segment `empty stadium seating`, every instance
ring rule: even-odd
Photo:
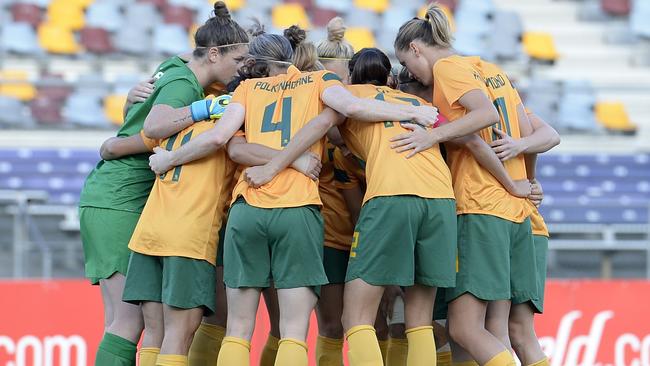
[[[88,59],[92,68],[102,70],[102,65],[113,60],[138,61],[140,80],[147,76],[154,61],[192,48],[192,32],[213,14],[210,0],[2,0],[0,4],[0,55],[11,55],[14,63],[25,57],[38,61],[37,72],[48,72],[49,58]],[[395,34],[401,25],[415,15],[423,16],[428,0],[228,0],[227,3],[235,18],[244,25],[250,24],[250,17],[254,16],[267,26],[267,31],[278,31],[294,23],[310,29],[310,40],[319,40],[326,36],[324,27],[333,16],[341,15],[349,27],[347,38],[357,48],[375,45],[392,55]],[[513,1],[475,0],[445,0],[437,2],[444,6],[455,32],[455,47],[460,53],[476,55],[502,63],[512,62],[515,70],[525,70],[524,78],[543,79],[525,56],[546,62],[562,61],[561,47],[551,33],[541,32],[522,21],[521,13],[509,10],[515,7]],[[568,93],[561,78],[548,81],[559,86],[556,95],[532,86],[525,103],[530,103],[535,111],[563,131],[600,131],[600,125],[595,122],[594,113],[588,106],[600,101],[596,93],[578,95],[568,91],[569,99],[579,103],[562,102],[558,96]],[[583,2],[597,7],[605,19],[616,17],[630,22],[628,33],[650,38],[650,2],[642,0],[590,0]],[[52,106],[51,100],[36,94],[37,104],[22,96],[24,107],[31,111],[36,120],[51,126],[52,117],[41,120]],[[606,131],[633,131],[625,119],[605,123]],[[639,112],[628,107],[634,121],[639,121]],[[32,73],[30,80],[37,82],[42,75]],[[99,97],[98,105],[104,105],[105,94]],[[67,77],[73,88],[76,77]]]
[[[548,223],[575,224],[602,223],[613,224],[647,224],[649,219],[648,212],[650,208],[650,155],[645,154],[633,155],[617,155],[595,154],[590,155],[546,154],[541,156],[538,165],[538,175],[545,192],[545,198],[540,210]],[[100,159],[97,150],[89,149],[0,149],[0,189],[29,190],[44,190],[50,194],[50,204],[76,205],[85,177]]]
[[[625,133],[633,133],[637,131],[637,126],[631,122],[622,102],[601,102],[596,104],[595,109],[596,117],[600,124],[611,131]]]
[[[539,177],[545,192],[545,199],[540,209],[548,223],[596,223],[621,224],[628,223],[647,224],[649,219],[648,212],[650,208],[650,156],[646,154],[634,155],[562,155],[549,154],[541,156],[538,169]]]

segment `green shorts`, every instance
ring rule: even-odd
[[[448,311],[448,307],[446,299],[446,289],[441,287],[442,288],[437,288],[435,301],[434,305],[433,316],[433,320],[440,320],[447,319]]]
[[[472,214],[458,215],[458,271],[456,279],[456,287],[447,289],[446,296],[448,302],[467,292],[484,301],[519,299],[523,302],[535,300],[537,295],[536,268],[530,218],[521,223],[515,223],[492,215]]]
[[[230,288],[253,287],[265,288],[271,286],[271,280],[277,289],[304,287],[314,287],[329,283],[323,267],[323,243],[324,239],[323,220],[317,206],[307,206],[287,208],[260,208],[249,205],[241,197],[231,207],[227,224],[224,251],[224,283]]]
[[[165,257],[151,256],[133,252],[130,259],[123,296],[123,301],[136,304],[147,301],[159,302],[171,306],[183,309],[189,309],[203,307],[205,316],[209,316],[214,313],[216,306],[215,300],[216,286],[215,282],[216,276],[215,267],[207,261],[182,257],[170,256]]]
[[[101,208],[89,207],[81,207],[79,211],[80,219],[80,229],[85,261],[85,276],[94,284],[98,284],[101,279],[109,278],[116,272],[126,275],[129,259],[130,251],[127,247],[140,216],[138,213]]]
[[[388,285],[411,286],[417,284],[428,286],[450,287],[455,285],[456,229],[455,201],[451,199],[428,199],[415,196],[388,196],[371,198],[362,208],[358,222],[355,229],[346,278],[346,282],[359,278],[372,285]]]
[[[541,235],[533,235],[536,269],[537,296],[532,301],[529,299],[520,299],[516,297],[512,299],[513,304],[523,303],[529,301],[532,303],[534,311],[538,313],[543,313],[544,296],[547,266],[548,237]]]
[[[345,250],[338,249],[325,246],[324,249],[323,259],[324,269],[329,282],[329,284],[344,284],[348,265],[349,256],[350,252]]]
[[[217,254],[216,259],[216,266],[220,266],[219,267],[223,266],[223,251],[225,240],[225,235],[227,222],[224,220],[218,234]]]

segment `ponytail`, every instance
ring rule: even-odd
[[[401,51],[408,49],[410,43],[415,40],[419,40],[430,46],[444,48],[452,48],[453,38],[450,25],[446,15],[442,9],[437,3],[432,3],[426,11],[425,19],[417,18],[413,18],[402,25],[399,30],[396,38],[394,44],[396,50]]]

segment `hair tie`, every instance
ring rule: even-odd
[[[198,46],[194,48],[212,48],[212,47],[216,48],[220,48],[236,46],[243,45],[247,45],[250,43],[248,42],[241,42],[239,43],[235,43],[223,45],[213,46]]]
[[[319,57],[320,60],[326,60],[343,61],[349,61],[352,59],[348,58],[344,58],[328,57]]]
[[[264,56],[260,56],[250,55],[257,61],[263,61],[273,63],[277,63],[285,65],[292,65],[292,62],[288,61],[277,60]]]

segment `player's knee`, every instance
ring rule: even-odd
[[[448,331],[449,335],[453,341],[462,345],[468,343],[468,339],[475,333],[475,329],[472,329],[471,324],[467,324],[462,322],[456,322],[450,322],[448,325]]]
[[[502,343],[507,344],[509,335],[509,331],[508,327],[507,320],[499,319],[486,319],[486,329],[493,335],[501,341]]]
[[[526,343],[527,334],[528,332],[526,323],[516,319],[510,319],[508,324],[508,328],[509,336],[512,347],[516,350],[521,349]]]

